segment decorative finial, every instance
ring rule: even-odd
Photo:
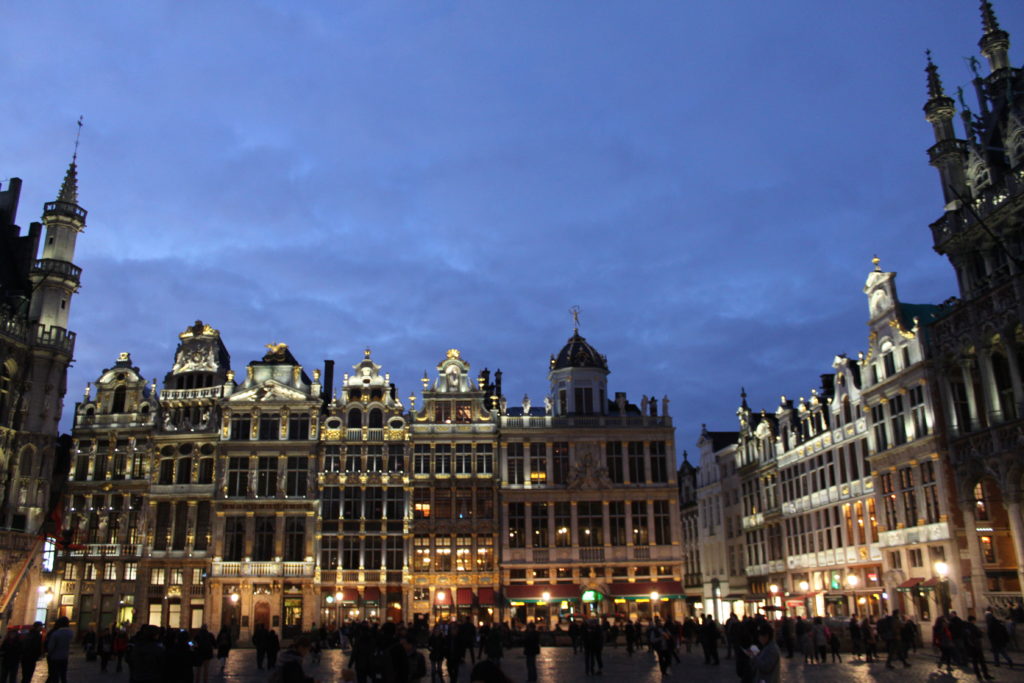
[[[1000,31],[999,24],[994,12],[991,2],[988,0],[982,0],[980,6],[984,33],[987,34]]]
[[[569,310],[570,314],[572,318],[574,330],[574,334],[578,334],[579,330],[579,320],[581,309],[579,305],[573,305]]]
[[[880,258],[876,255],[870,260],[874,266],[874,272],[881,272],[880,263]]]
[[[945,95],[937,67],[932,60],[931,54],[931,50],[926,50],[927,65],[925,70],[927,74],[928,92],[930,99],[945,97]]]
[[[364,357],[365,359],[369,359],[371,355],[371,349],[367,347],[364,351]]]
[[[72,162],[74,164],[77,160],[77,153],[79,145],[81,129],[82,129],[84,116],[80,115],[80,116],[77,122],[77,129]]]

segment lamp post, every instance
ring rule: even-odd
[[[340,628],[341,622],[342,622],[341,618],[342,614],[341,608],[342,602],[344,598],[344,593],[339,589],[334,596],[335,604],[335,620],[336,626]]]
[[[550,615],[550,604],[551,594],[547,591],[543,591],[541,598],[544,603],[545,607],[545,613],[546,627],[549,627],[551,622]]]
[[[855,590],[859,583],[859,577],[855,574],[849,574],[846,578],[846,582],[851,592],[851,604],[853,604],[854,613],[856,613],[857,607],[856,609],[857,602]]]
[[[768,587],[771,594],[771,604],[772,608],[777,607],[777,595],[780,589],[777,584],[772,584]]]
[[[650,595],[651,614],[652,622],[655,617],[660,615],[660,595],[657,591],[653,591]]]
[[[939,604],[943,615],[948,614],[950,610],[950,599],[948,583],[949,565],[943,561],[937,561],[934,565],[934,569],[939,578],[938,588],[939,596]]]
[[[807,592],[808,594],[810,587],[810,583],[806,580],[801,580],[798,585],[801,592],[804,596],[803,601],[805,613],[804,616],[809,618],[810,614],[808,598]]]

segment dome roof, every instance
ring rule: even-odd
[[[551,370],[555,370],[567,368],[598,368],[608,371],[607,363],[605,357],[599,353],[576,331],[552,362]]]

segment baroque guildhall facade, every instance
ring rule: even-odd
[[[290,633],[348,619],[392,620],[462,618],[523,621],[585,614],[682,615],[682,561],[672,426],[667,399],[630,404],[621,392],[608,400],[607,361],[576,332],[549,365],[549,391],[543,406],[509,406],[501,393],[501,371],[475,374],[457,349],[448,350],[433,377],[424,375],[420,406],[411,394],[406,405],[369,350],[335,386],[333,362],[309,375],[284,344],[273,344],[237,378],[218,331],[198,321],[181,333],[171,368],[160,387],[146,380],[125,352],[92,383],[76,408],[65,520],[73,541],[58,566],[59,612],[83,627],[149,623],[175,627],[230,625],[247,634],[259,623]]]

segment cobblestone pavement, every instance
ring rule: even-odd
[[[738,681],[733,661],[722,657],[720,666],[704,665],[702,654],[680,652],[681,663],[673,663],[669,677],[661,677],[654,656],[644,652],[628,657],[623,648],[606,648],[604,655],[605,667],[601,676],[589,677],[584,675],[583,654],[573,655],[571,647],[544,648],[538,660],[539,682],[568,683],[590,679],[594,681],[644,683],[696,681],[713,683]],[[904,683],[946,683],[978,680],[967,668],[955,669],[951,675],[937,668],[937,659],[925,650],[911,656],[912,667],[887,670],[884,663],[851,662],[847,654],[843,663],[820,665],[804,665],[798,659],[784,660],[782,680],[786,682],[813,682],[828,683],[890,681]],[[256,668],[254,649],[234,649],[231,654],[223,675],[215,661],[208,683],[265,683],[270,673]],[[128,672],[116,673],[112,662],[109,673],[100,673],[98,662],[86,662],[84,656],[76,652],[69,667],[69,683],[128,683]],[[307,658],[305,672],[323,683],[340,682],[340,670],[346,658],[339,650],[324,651],[320,664],[314,664]],[[512,649],[501,664],[514,682],[525,681],[525,661],[520,649]],[[1024,681],[1024,653],[1013,652],[1017,665],[1014,669],[989,667],[996,681]],[[41,662],[31,683],[46,683],[46,664]],[[459,677],[459,683],[468,683],[471,666],[468,657]]]

